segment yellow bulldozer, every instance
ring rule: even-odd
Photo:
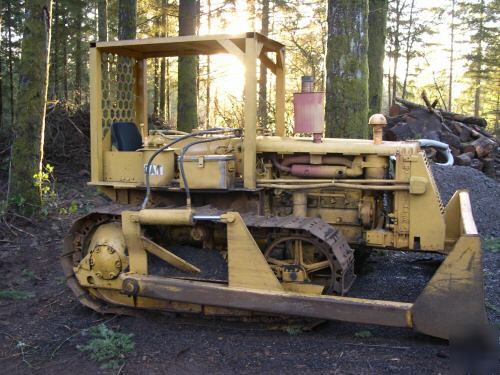
[[[254,32],[240,35],[189,36],[95,43],[90,48],[91,184],[114,202],[77,220],[65,240],[61,261],[69,286],[82,304],[102,313],[124,313],[136,308],[216,315],[257,316],[295,316],[411,328],[425,334],[446,339],[486,324],[480,239],[472,215],[468,191],[457,191],[445,207],[442,203],[428,163],[418,142],[385,142],[381,135],[386,121],[383,115],[373,115],[369,121],[374,139],[323,139],[324,114],[323,93],[314,92],[307,77],[303,79],[301,92],[294,93],[294,128],[291,136],[285,136],[285,45]],[[196,129],[189,134],[174,130],[148,129],[147,59],[162,57],[221,54],[233,54],[245,65],[244,122],[227,128]],[[414,303],[348,297],[355,278],[354,255],[367,249],[438,253],[447,256]],[[257,63],[275,75],[275,134],[268,135],[257,127]],[[200,259],[210,253],[224,264],[222,269]],[[196,251],[188,257],[175,250],[180,243]],[[219,270],[213,277],[211,267]]]

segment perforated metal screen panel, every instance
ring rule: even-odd
[[[135,122],[135,76],[134,71],[135,59],[104,52],[101,56],[102,76],[102,118],[103,135],[108,131],[113,123],[118,122]]]

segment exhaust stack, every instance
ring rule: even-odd
[[[373,129],[373,142],[377,145],[382,143],[383,141],[383,128],[387,125],[387,121],[384,115],[382,114],[373,114],[369,119],[369,124]]]
[[[324,92],[313,92],[313,76],[302,76],[302,85],[300,93],[294,93],[294,133],[313,133],[313,143],[321,143],[324,130]]]

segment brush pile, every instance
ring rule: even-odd
[[[56,166],[56,172],[63,172],[69,176],[77,174],[85,174],[81,177],[88,177],[89,173],[90,151],[90,114],[88,105],[80,106],[75,106],[68,103],[59,102],[54,104],[48,105],[46,113],[45,141],[44,146],[44,162]]]
[[[481,171],[493,178],[500,178],[500,145],[497,139],[485,130],[487,124],[485,118],[468,116],[436,109],[437,100],[431,103],[423,91],[422,96],[425,106],[399,98],[394,99],[398,102],[391,107],[387,126],[384,130],[384,139],[389,141],[419,139],[430,139],[448,144],[454,158],[454,165],[468,166]],[[425,147],[427,155],[432,161],[443,162],[442,155],[435,147]]]

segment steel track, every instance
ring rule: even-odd
[[[272,216],[268,217],[251,214],[242,214],[242,218],[250,231],[266,230],[275,238],[292,234],[310,237],[322,244],[330,253],[329,259],[333,260],[334,276],[335,277],[333,291],[338,294],[345,294],[355,280],[354,269],[354,253],[340,231],[318,218],[288,216],[284,217]],[[108,304],[91,295],[91,291],[80,286],[73,269],[86,254],[86,250],[92,234],[98,226],[107,222],[120,220],[121,211],[134,210],[138,207],[113,204],[98,208],[93,212],[75,221],[64,241],[63,251],[60,261],[69,287],[80,303],[100,313],[133,314],[134,308],[112,305]],[[197,215],[205,215],[218,216],[228,211],[205,206],[195,209]]]

